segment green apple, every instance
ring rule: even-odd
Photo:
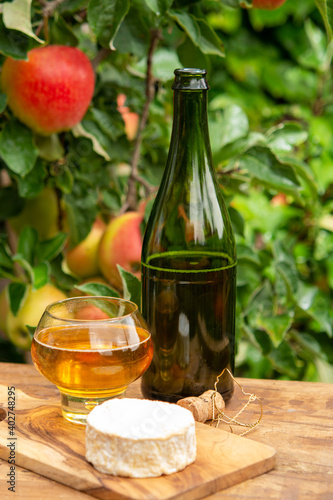
[[[9,226],[19,235],[25,226],[31,226],[36,229],[41,240],[45,240],[54,237],[58,232],[58,226],[59,210],[58,201],[56,193],[52,188],[46,187],[41,193],[34,198],[25,200],[25,204],[22,211],[16,216],[9,219]]]
[[[4,288],[1,293],[0,296],[0,331],[5,334],[6,334],[7,329],[6,320],[9,308],[9,306],[6,294],[6,288]]]
[[[69,270],[77,276],[81,278],[88,278],[99,274],[98,251],[99,244],[106,227],[105,223],[99,218],[97,218],[92,227],[91,231],[85,239],[75,247],[67,251],[66,260]]]
[[[141,212],[131,211],[123,214],[112,219],[107,226],[101,239],[98,252],[99,258],[99,265],[103,275],[114,288],[122,290],[122,281],[117,267],[117,263],[126,270],[134,274],[140,279],[140,270],[142,243],[143,241],[141,227],[143,216]]]
[[[6,321],[6,332],[7,336],[12,343],[18,347],[25,350],[29,350],[31,346],[31,337],[26,326],[26,325],[36,327],[47,305],[53,302],[65,299],[66,295],[61,291],[51,284],[47,284],[37,290],[30,288],[24,303],[17,316],[14,316],[12,312],[8,310]]]

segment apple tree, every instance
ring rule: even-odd
[[[178,67],[204,67],[208,69],[210,137],[215,166],[236,235],[238,256],[237,313],[238,351],[236,360],[237,374],[261,377],[332,381],[333,228],[332,203],[333,184],[332,113],[333,0],[13,0],[0,3],[0,63],[2,67],[0,98],[0,214],[1,219],[0,270],[4,290],[0,299],[1,359],[22,360],[22,347],[29,348],[30,335],[37,320],[24,314],[36,293],[41,290],[68,295],[83,293],[124,296],[140,303],[140,237],[164,170],[172,123],[172,71]],[[74,82],[79,71],[61,64],[64,52],[75,49],[87,57],[95,85],[81,117],[54,129],[51,121],[63,113],[55,105],[55,116],[51,112],[58,98],[64,104],[63,81]],[[29,56],[60,46],[56,59]],[[35,60],[24,81],[19,69]],[[37,113],[38,127],[26,118],[32,110]],[[37,103],[41,89],[47,105],[39,110]],[[88,86],[84,86],[78,100],[83,102]],[[46,87],[47,77],[53,66],[54,74]],[[128,222],[134,212],[135,226]],[[68,97],[67,117],[72,102]],[[42,313],[35,304],[37,317]]]

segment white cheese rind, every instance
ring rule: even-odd
[[[93,464],[95,468],[101,472],[119,476],[140,478],[149,477],[157,477],[163,474],[170,474],[182,470],[196,459],[196,447],[195,424],[192,413],[187,410],[172,404],[156,401],[132,399],[125,399],[110,400],[95,408],[88,416],[86,430],[86,459]]]

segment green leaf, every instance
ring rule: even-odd
[[[168,13],[171,18],[183,29],[193,42],[204,54],[215,55],[222,57],[225,55],[222,41],[210,26],[204,20],[195,18],[194,16],[183,11],[177,10],[170,10]]]
[[[271,314],[272,310],[273,296],[273,292],[272,287],[267,279],[264,283],[261,282],[257,288],[255,288],[248,300],[247,308],[243,311],[243,315],[247,322],[253,329],[257,328],[258,317],[261,315],[266,315]],[[259,271],[256,269],[257,273]]]
[[[255,265],[261,268],[262,264],[262,263],[258,255],[253,249],[252,247],[247,246],[243,244],[238,244],[237,247],[237,261],[245,261],[250,262]]]
[[[18,214],[22,209],[24,204],[23,200],[19,197],[16,189],[12,185],[7,187],[2,187],[0,190],[0,220],[5,220],[9,218]]]
[[[211,55],[215,55],[220,57],[224,57],[225,55],[223,43],[222,41],[216,33],[205,20],[197,19],[198,27],[199,25],[200,35],[199,48],[204,54]]]
[[[269,354],[272,350],[273,349],[273,345],[271,340],[268,334],[264,330],[254,329],[252,333],[252,334],[256,340],[262,350],[263,354],[265,355]]]
[[[298,146],[306,141],[308,137],[308,133],[299,123],[295,122],[289,122],[282,125],[275,127],[271,130],[269,135],[267,144],[271,149],[279,151],[291,151],[294,146]]]
[[[306,163],[299,159],[294,156],[289,156],[278,154],[277,156],[282,163],[292,166],[292,167],[297,175],[306,185],[313,200],[318,200],[318,185],[312,171]]]
[[[113,42],[121,24],[129,9],[130,5],[129,0],[90,0],[88,8],[88,21],[90,26],[100,42],[103,46],[115,50]]]
[[[285,295],[287,291],[287,296],[293,303],[299,284],[299,279],[298,274],[293,255],[291,249],[280,240],[276,240],[273,245],[273,253],[275,259],[274,266],[279,276],[284,284],[283,290],[277,292],[281,294],[281,295]],[[279,283],[277,283],[277,288],[278,290]]]
[[[126,54],[133,54],[139,58],[146,57],[149,48],[150,38],[150,26],[140,5],[140,8],[131,7],[129,11],[120,26],[114,41],[114,47],[119,53]]]
[[[195,18],[191,15],[184,11],[178,10],[170,10],[168,14],[185,32],[195,45],[199,47],[200,35],[200,30]]]
[[[24,176],[33,170],[38,155],[38,151],[34,143],[32,133],[28,128],[16,121],[12,120],[6,124],[0,135],[0,155],[3,160],[11,171],[21,176]]]
[[[50,261],[56,258],[60,254],[64,247],[68,237],[66,233],[58,233],[54,238],[40,242],[39,246],[37,247],[36,254],[39,262],[46,261]]]
[[[34,283],[33,287],[34,289],[38,289],[42,287],[48,283],[49,282],[50,270],[50,266],[47,262],[43,262],[32,268],[34,269],[33,270],[34,276]]]
[[[48,173],[44,161],[38,158],[32,170],[27,174],[23,176],[17,175],[16,179],[18,187],[19,197],[32,199],[33,198],[40,194],[44,187],[44,182],[46,177]]]
[[[279,315],[266,317],[262,315],[259,316],[257,322],[259,327],[264,329],[268,333],[273,344],[276,349],[284,339],[286,334],[292,326],[293,322],[293,314],[281,314]]]
[[[319,83],[318,74],[309,69],[300,66],[285,59],[271,61],[267,61],[262,77],[264,88],[276,99],[282,98],[290,103],[301,102],[308,103],[316,99],[317,89]]]
[[[166,11],[170,8],[173,3],[174,0],[145,0],[145,2],[150,9],[157,15],[164,15]]]
[[[40,44],[32,38],[19,31],[7,29],[4,25],[0,17],[0,52],[5,56],[9,56],[15,59],[27,59],[27,52]]]
[[[333,368],[332,364],[323,360],[323,359],[318,358],[314,360],[316,367],[316,368],[318,372],[318,379],[323,383],[332,384],[333,382]]]
[[[286,262],[280,262],[274,266],[282,279],[286,287],[288,298],[292,299],[294,295],[297,291],[299,280],[296,272],[294,268],[289,266]]]
[[[309,43],[308,42],[309,47],[306,51],[302,51],[298,56],[298,60],[301,65],[307,68],[313,69],[316,71],[323,72],[328,71],[332,56],[332,51],[327,46],[327,38],[321,27],[316,26],[310,19],[307,19],[304,26],[306,35]]]
[[[50,37],[52,44],[56,44],[73,46],[77,46],[79,42],[71,27],[59,14],[55,14],[53,18],[50,19],[49,24]]]
[[[0,267],[1,267],[9,271],[13,270],[13,262],[8,249],[4,242],[0,240]]]
[[[272,361],[274,366],[280,373],[285,374],[293,379],[297,379],[299,372],[296,363],[296,355],[295,353],[286,341],[282,341],[278,348],[272,351],[268,358]]]
[[[174,69],[182,66],[175,52],[169,50],[164,48],[160,48],[155,52],[153,60],[153,73],[156,78],[162,81],[168,81],[172,77]]]
[[[2,93],[0,93],[0,113],[4,113],[2,112],[6,109],[7,103],[7,95]]]
[[[240,260],[238,264],[237,271],[237,286],[238,288],[242,287],[246,287],[251,290],[255,289],[259,285],[261,278],[260,273],[259,275],[258,270],[254,265],[250,265],[251,263]]]
[[[248,8],[252,7],[253,0],[221,0],[223,4],[224,4],[230,7],[237,8],[239,7]]]
[[[55,181],[56,185],[62,192],[67,194],[71,193],[73,188],[74,178],[67,164],[57,165],[57,171],[55,177]]]
[[[106,206],[108,208],[113,212],[117,212],[121,207],[121,197],[120,193],[115,190],[111,190],[110,188],[106,190],[101,192],[102,196],[102,200],[103,202]]]
[[[297,305],[305,315],[315,321],[318,325],[315,331],[324,331],[331,339],[333,336],[333,315],[329,296],[320,291],[317,287],[306,285],[301,283],[296,295]]]
[[[242,216],[239,211],[238,211],[232,207],[228,207],[228,211],[232,225],[234,232],[239,235],[244,236],[244,226],[245,228],[244,220]]]
[[[196,4],[202,1],[203,0],[174,0],[173,4],[176,8],[195,7],[195,3]]]
[[[65,194],[64,200],[71,237],[71,245],[75,246],[81,242],[88,234],[97,215],[97,192],[92,190],[86,190],[86,188],[75,186],[77,190],[70,194]]]
[[[324,22],[327,34],[328,40],[331,41],[333,37],[333,0],[315,0],[317,7],[320,12]]]
[[[98,282],[88,282],[90,283],[86,283],[79,285],[77,285],[74,287],[83,292],[93,296],[99,296],[116,297],[120,297],[119,293],[116,290],[109,286]]]
[[[311,308],[319,291],[317,287],[308,285],[301,283],[300,287],[298,289],[296,299],[298,305],[301,309],[305,311]]]
[[[31,342],[34,336],[34,334],[36,330],[36,326],[33,326],[25,325],[25,328],[29,335],[31,339]]]
[[[13,257],[13,261],[18,264],[19,264],[21,268],[25,270],[29,283],[34,284],[34,274],[32,265],[31,265],[22,254],[16,253]]]
[[[212,121],[209,128],[212,150],[214,152],[219,150],[228,144],[235,142],[238,139],[247,136],[249,129],[249,124],[247,116],[241,107],[236,105],[232,105],[225,108],[223,115],[219,114],[216,120]]]
[[[36,145],[39,151],[39,156],[44,159],[50,162],[55,161],[60,159],[64,157],[65,152],[63,147],[59,139],[58,134],[52,134],[49,136],[45,136],[35,135],[35,141]]]
[[[115,141],[119,136],[123,134],[123,130],[118,127],[115,123],[114,117],[105,111],[97,108],[91,108],[90,112],[93,118],[99,126],[102,131],[108,136],[109,136],[112,141]]]
[[[3,21],[6,28],[11,29],[17,30],[27,35],[35,40],[40,43],[44,43],[44,41],[37,37],[34,33],[32,29],[31,20],[31,6],[32,0],[14,0],[11,2],[3,2]]]
[[[121,277],[123,288],[123,298],[131,301],[135,303],[141,309],[141,283],[139,279],[131,273],[122,268],[119,264],[117,267]]]
[[[311,335],[307,333],[302,331],[301,333],[294,330],[292,333],[292,336],[305,351],[310,354],[311,358],[319,357],[323,359],[327,358],[325,351],[322,348],[320,343]]]
[[[189,37],[186,37],[184,42],[177,48],[177,52],[179,59],[182,63],[179,65],[175,65],[174,68],[183,66],[184,67],[190,67],[193,65],[193,61],[195,61],[197,68],[206,68],[208,72],[211,67],[211,62],[209,56],[203,54],[199,47],[195,45]],[[168,78],[170,80],[170,73]]]
[[[10,283],[8,286],[8,293],[9,303],[10,309],[14,316],[16,316],[21,308],[28,293],[29,289],[27,285],[23,283]]]
[[[38,241],[38,233],[33,227],[25,226],[22,230],[19,239],[18,244],[17,251],[29,264],[33,265],[34,263],[35,252]]]
[[[80,10],[87,9],[89,1],[90,0],[66,0],[60,4],[58,8],[60,12],[64,13],[69,13],[73,14],[77,12],[76,11]]]
[[[230,143],[225,145],[220,151],[214,154],[214,163],[218,164],[227,160],[234,157],[237,157],[242,154],[245,154],[245,152],[255,146],[265,146],[267,141],[264,135],[256,132],[250,132],[247,137],[241,137]]]
[[[254,178],[258,180],[264,185],[272,187],[280,191],[290,193],[294,195],[296,194],[299,187],[299,182],[292,167],[281,162],[266,148],[258,147],[251,148],[251,149],[239,159],[240,168],[246,169]]]
[[[105,148],[105,142],[106,138],[103,135],[98,127],[91,121],[83,120],[83,122],[77,125],[72,128],[73,135],[76,137],[86,137],[92,141],[93,149],[98,155],[102,156],[105,160],[109,161],[111,159],[108,153]]]
[[[70,275],[65,272],[62,267],[63,261],[63,257],[60,253],[57,257],[50,262],[51,272],[52,276],[54,279],[58,287],[67,290],[71,290],[77,283],[77,279]]]

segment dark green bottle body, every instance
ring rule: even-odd
[[[236,254],[233,233],[212,163],[207,120],[207,84],[204,70],[186,69],[175,71],[175,102],[173,130],[166,169],[146,228],[142,253],[142,312],[148,324],[154,343],[154,355],[151,365],[142,378],[142,390],[144,397],[174,402],[183,397],[201,395],[205,390],[213,389],[217,377],[225,367],[233,371],[234,365],[236,280]],[[232,378],[225,372],[217,387],[226,400],[233,394]]]

